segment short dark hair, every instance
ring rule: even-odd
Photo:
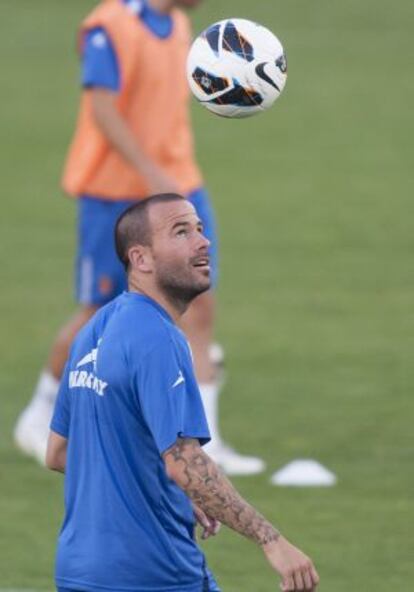
[[[127,271],[129,266],[128,250],[134,245],[138,244],[146,246],[151,245],[152,235],[152,231],[148,215],[149,209],[152,205],[186,199],[182,196],[175,193],[163,193],[150,196],[138,202],[130,207],[118,218],[115,228],[115,246],[117,255]]]

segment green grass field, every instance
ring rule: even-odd
[[[263,456],[269,465],[266,475],[235,480],[242,493],[313,557],[321,573],[321,592],[384,592],[414,589],[414,437],[414,275],[413,76],[413,1],[353,0],[286,1],[208,0],[194,16],[195,31],[224,16],[242,16],[260,21],[280,35],[288,53],[289,79],[284,96],[269,113],[246,121],[224,121],[193,105],[198,151],[215,202],[221,231],[221,273],[218,336],[227,351],[228,380],[222,400],[222,427],[227,439],[241,450]],[[62,480],[19,455],[12,444],[11,433],[16,416],[28,398],[56,330],[72,309],[72,261],[74,249],[74,205],[59,194],[59,175],[76,113],[78,65],[74,50],[76,24],[93,3],[89,1],[20,0],[2,5],[1,31],[2,93],[0,156],[3,211],[1,218],[2,247],[0,416],[0,589],[52,590],[54,545],[62,513]],[[238,536],[226,531],[204,547],[224,592],[264,592],[276,589],[276,581],[258,549]],[[340,483],[333,489],[276,489],[269,484],[270,473],[296,457],[315,457],[337,473]]]

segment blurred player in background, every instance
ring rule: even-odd
[[[193,370],[189,345],[175,324],[196,296],[208,290],[210,283],[209,241],[203,236],[201,222],[192,204],[180,195],[166,193],[141,201],[122,214],[116,226],[117,253],[127,272],[129,289],[96,313],[75,339],[61,383],[51,426],[46,463],[49,468],[65,473],[65,517],[59,537],[56,566],[56,582],[59,592],[110,590],[133,590],[162,592],[220,592],[194,536],[195,513],[203,526],[203,538],[216,533],[221,522],[259,545],[270,565],[281,577],[281,589],[285,591],[315,591],[319,578],[312,561],[283,537],[269,522],[244,500],[201,447],[209,440],[209,431]]]
[[[192,131],[189,119],[188,92],[185,74],[185,63],[191,36],[188,20],[179,7],[195,7],[201,0],[107,0],[100,3],[82,23],[79,41],[82,59],[82,80],[83,90],[77,126],[67,160],[63,180],[63,187],[68,194],[78,199],[78,249],[76,269],[76,287],[79,309],[60,331],[50,353],[46,367],[41,374],[31,401],[18,420],[15,430],[15,440],[20,448],[43,462],[50,419],[64,365],[74,336],[96,310],[126,289],[123,269],[116,257],[112,239],[115,220],[132,203],[152,193],[175,191],[185,194],[196,209],[210,243],[213,277],[217,274],[217,245],[212,209],[199,169],[194,159]],[[253,474],[264,470],[263,460],[254,457],[242,456],[221,441],[218,425],[218,398],[220,387],[215,364],[210,353],[213,340],[214,310],[214,297],[211,290],[196,299],[181,322],[193,350],[196,373],[212,436],[208,452],[228,474]]]

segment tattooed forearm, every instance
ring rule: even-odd
[[[165,453],[164,458],[167,468],[177,483],[198,506],[203,509],[206,514],[214,518],[243,535],[262,545],[278,539],[279,533],[266,519],[244,500],[217,466],[201,448],[197,440],[189,439],[178,439],[174,446]]]

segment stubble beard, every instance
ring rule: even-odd
[[[182,267],[178,268],[172,268],[171,266],[167,269],[158,269],[156,279],[157,287],[174,307],[183,312],[187,309],[191,302],[199,295],[207,291],[210,287],[210,283],[209,278],[205,278],[205,281],[197,281],[191,273],[184,273]]]

